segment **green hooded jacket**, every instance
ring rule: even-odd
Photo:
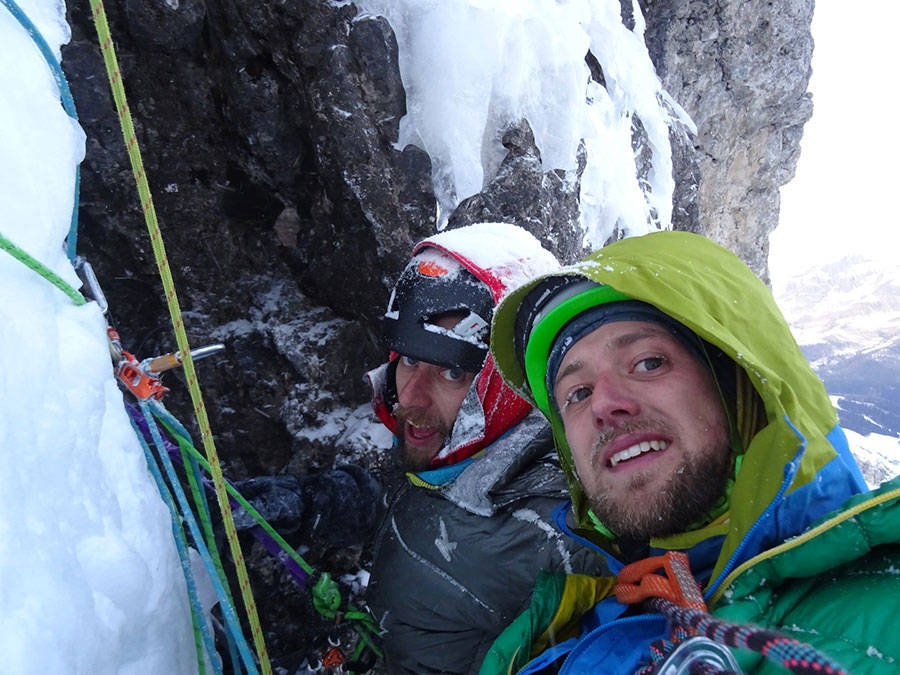
[[[710,609],[727,618],[779,627],[799,601],[826,579],[838,585],[851,583],[833,569],[854,564],[861,569],[885,569],[883,560],[900,562],[894,542],[900,539],[900,514],[896,505],[899,489],[887,485],[875,503],[870,495],[854,497],[867,489],[851,454],[824,385],[809,366],[768,288],[736,255],[702,236],[681,232],[666,231],[621,240],[590,255],[585,261],[533,280],[510,294],[497,308],[492,331],[492,350],[499,370],[512,388],[539,407],[549,418],[571,492],[577,526],[590,529],[585,498],[576,476],[561,420],[542,392],[533,392],[515,350],[517,312],[530,291],[550,276],[582,276],[634,299],[651,304],[721,350],[738,365],[737,433],[746,440],[725,515],[698,529],[649,542],[655,551],[680,550],[690,553],[705,549],[710,569],[703,572],[703,591]],[[844,613],[828,593],[818,592],[818,600],[808,606],[807,627],[814,631],[819,615]],[[900,607],[900,576],[895,574],[884,587],[887,606],[894,614]],[[618,571],[616,542],[600,535],[598,546],[609,558],[611,570]],[[852,519],[833,515],[851,497],[859,513]],[[787,591],[784,584],[795,577],[804,577]],[[871,607],[858,605],[861,614],[871,614]],[[852,596],[847,599],[851,607],[858,604]],[[872,534],[867,546],[859,544]],[[818,528],[804,535],[815,524]]]

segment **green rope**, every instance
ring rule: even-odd
[[[318,612],[326,618],[334,618],[336,615],[341,603],[341,595],[337,583],[333,580],[328,572],[323,572],[315,584],[312,589],[313,603]]]
[[[279,545],[304,571],[311,576],[316,572],[259,513],[231,484],[226,482],[225,487],[229,496],[236,500]],[[188,453],[207,473],[211,472],[209,463],[200,451],[172,425],[168,419],[156,417],[166,430],[172,434],[180,448]]]
[[[12,257],[18,260],[47,280],[66,294],[78,307],[87,303],[86,299],[76,290],[64,280],[49,268],[12,242],[0,232],[0,249],[4,250],[9,253]]]
[[[313,605],[319,613],[327,618],[334,618],[339,610],[342,602],[342,598],[337,582],[326,572],[319,575],[231,484],[226,482],[225,486],[228,494],[238,502],[253,518],[278,544],[285,553],[313,578],[318,578],[311,590]],[[199,450],[195,447],[184,429],[170,413],[160,406],[153,406],[154,417],[172,437],[183,453],[198,463],[205,471],[210,472],[209,463]],[[371,614],[357,608],[348,602],[343,612],[343,618],[354,622],[354,627],[360,638],[360,644],[368,647],[379,657],[383,657],[383,652],[374,637],[379,633],[377,625]],[[222,564],[216,552],[217,566]],[[215,549],[215,545],[209,547],[212,553]]]

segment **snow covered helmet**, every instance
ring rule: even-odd
[[[476,374],[445,445],[432,461],[432,468],[453,464],[471,456],[492,443],[525,417],[532,406],[516,394],[502,379],[489,352],[489,332],[495,306],[506,294],[537,275],[558,269],[559,263],[534,236],[518,226],[502,223],[480,223],[443,232],[419,242],[412,251],[412,259],[401,274],[390,300],[384,319],[384,341],[391,351],[389,363],[366,374],[373,387],[373,406],[380,420],[395,434],[398,424],[391,411],[396,399],[395,367],[400,354],[447,367],[459,368]],[[450,329],[440,328],[434,320],[457,311],[464,317]]]
[[[494,299],[488,286],[467,269],[455,258],[439,249],[427,247],[417,253],[403,271],[392,294],[383,325],[383,342],[394,352],[423,361],[450,368],[458,368],[476,374],[481,370],[488,352],[488,334],[494,306]],[[452,328],[440,328],[434,320],[451,313],[458,313],[464,317]]]

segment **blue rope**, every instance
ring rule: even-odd
[[[78,117],[73,98],[68,84],[59,62],[40,32],[14,0],[0,0],[2,3],[27,31],[45,59],[50,68],[58,87],[62,104],[65,110],[70,117],[77,121]],[[70,261],[74,263],[76,255],[75,251],[77,240],[78,212],[80,188],[80,163],[76,168],[73,208],[70,229],[67,239],[67,255]]]
[[[166,485],[157,463],[148,445],[133,420],[129,420],[143,448],[148,467],[156,482],[160,493],[169,509],[172,521],[172,528],[183,573],[186,581],[191,608],[195,623],[199,627],[201,635],[212,665],[217,675],[223,675],[221,661],[215,649],[214,641],[210,635],[206,623],[191,565],[182,529],[179,525],[179,518],[171,492]]]
[[[149,403],[153,410],[153,414],[166,419],[185,439],[190,439],[190,435],[180,422],[171,415],[159,401],[153,400]],[[227,644],[232,664],[236,675],[241,675],[243,671],[234,638],[230,630],[226,631]],[[186,471],[189,466],[199,486],[203,484],[203,478],[199,464],[195,458],[188,456],[185,461]],[[209,502],[204,491],[201,487],[198,498],[201,502],[198,508],[203,508],[206,514],[210,514]],[[147,419],[148,425],[156,425],[155,419]]]
[[[218,575],[195,518],[182,488],[171,460],[165,450],[165,444],[155,423],[150,423],[149,428],[154,442],[159,450],[159,454],[177,498],[181,511],[181,515],[188,526],[197,550],[200,555],[220,602],[223,617],[227,626],[237,638],[238,646],[243,661],[251,675],[259,675],[253,656],[241,631],[239,622]],[[147,401],[140,401],[140,407],[145,417],[152,422],[152,416]]]

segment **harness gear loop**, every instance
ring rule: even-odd
[[[654,597],[667,599],[679,606],[688,607],[699,610],[707,610],[699,586],[690,571],[687,554],[677,551],[667,551],[664,555],[644,559],[625,566],[618,574],[618,583],[614,589],[617,600],[623,604],[635,604]],[[665,571],[665,576],[655,573],[661,569]]]

